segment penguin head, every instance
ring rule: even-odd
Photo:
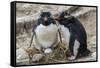
[[[67,12],[62,11],[60,14],[59,18],[66,18],[66,16],[70,16],[71,15]]]
[[[59,24],[65,25],[69,23],[71,16],[68,12],[63,11],[59,14],[57,15],[59,16],[55,16],[54,19],[59,22]]]
[[[70,16],[71,15],[67,12],[62,11],[60,14],[57,14],[59,15],[54,18],[56,20],[61,20],[66,18]]]
[[[39,24],[44,24],[42,25],[47,26],[51,24],[51,23],[55,23],[54,19],[50,16],[52,16],[50,12],[42,12],[40,16],[40,19],[37,21],[41,23]]]
[[[40,16],[43,17],[50,17],[51,15],[51,13],[49,12],[42,12]]]

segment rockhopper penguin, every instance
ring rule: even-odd
[[[58,43],[58,29],[55,23],[55,20],[51,17],[51,13],[49,12],[42,12],[39,19],[38,19],[36,23],[33,27],[33,31],[32,29],[34,36],[33,40],[34,42],[34,47],[38,49],[43,51],[45,53],[52,53],[54,46],[55,48]]]
[[[59,22],[59,23],[62,31],[65,39],[68,44],[69,48],[70,54],[68,58],[69,60],[73,60],[80,56],[85,56],[89,54],[90,52],[87,48],[87,35],[85,30],[83,26],[79,20],[73,16],[70,15],[70,14],[63,12],[57,17],[54,18]]]

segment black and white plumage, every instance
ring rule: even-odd
[[[64,37],[66,41],[69,45],[70,57],[68,57],[69,60],[73,60],[80,56],[85,56],[89,54],[90,52],[87,48],[87,37],[86,32],[83,26],[78,19],[73,16],[70,16],[68,13],[67,16],[65,12],[62,12],[58,18],[56,20],[60,23],[61,29],[63,33]]]
[[[35,35],[34,39],[32,40],[34,40],[34,44],[35,48],[40,49],[38,50],[43,50],[45,54],[46,53],[50,53],[54,50],[52,48],[56,46],[58,43],[58,31],[57,27],[55,23],[55,19],[54,21],[51,17],[51,13],[49,12],[42,12],[40,16],[41,16],[37,21],[36,25],[33,26],[33,31]]]

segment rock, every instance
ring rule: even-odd
[[[32,59],[33,62],[40,61],[43,57],[43,55],[41,54],[35,54]]]
[[[30,48],[24,49],[26,48],[20,48],[19,50],[18,48],[16,54],[17,52],[17,56],[16,60],[17,58],[17,63],[21,63],[25,62],[23,63],[29,62],[29,55],[30,53],[30,57],[34,57],[32,59],[33,62],[41,60],[43,56],[42,54],[35,54],[40,52],[38,51],[34,48]]]
[[[93,52],[91,55],[93,58],[94,59],[96,59],[96,52]]]
[[[70,14],[79,18],[82,17],[83,19],[85,15],[86,17],[84,18],[86,18],[91,15],[94,14],[96,9],[92,7],[85,7],[71,6],[62,6],[52,5],[50,6],[46,5],[42,5],[28,4],[17,4],[17,15],[16,19],[17,17],[16,21],[18,25],[17,24],[17,28],[16,32],[19,33],[24,32],[24,29],[27,31],[32,28],[32,23],[35,23],[31,21],[34,21],[39,18],[41,12],[44,11],[49,11],[54,15],[58,14],[63,11],[69,12],[72,13]],[[24,27],[25,25],[26,29]],[[18,24],[21,23],[23,24]],[[24,24],[25,23],[27,24]]]
[[[17,61],[16,59],[17,62],[22,62],[27,59],[28,59],[28,55],[24,50],[23,48],[19,48],[21,49],[17,49],[16,53],[16,57]]]
[[[16,25],[16,34],[20,33],[20,34],[24,32],[24,24],[25,23],[21,22],[17,24]]]

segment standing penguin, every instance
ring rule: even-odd
[[[33,31],[32,29],[34,35],[34,39],[33,37],[34,43],[34,47],[38,49],[43,51],[45,53],[52,53],[54,46],[55,48],[58,43],[58,31],[57,27],[55,23],[55,21],[52,17],[51,19],[51,13],[49,12],[42,12],[39,19],[38,19],[36,23],[33,27]]]
[[[68,58],[69,60],[73,60],[79,57],[80,56],[85,56],[89,54],[90,52],[87,48],[87,37],[86,32],[83,26],[78,19],[73,16],[71,16],[67,13],[63,12],[57,17],[56,18],[56,19],[59,23],[61,25],[61,29],[63,33],[65,39],[69,46],[70,56]]]

